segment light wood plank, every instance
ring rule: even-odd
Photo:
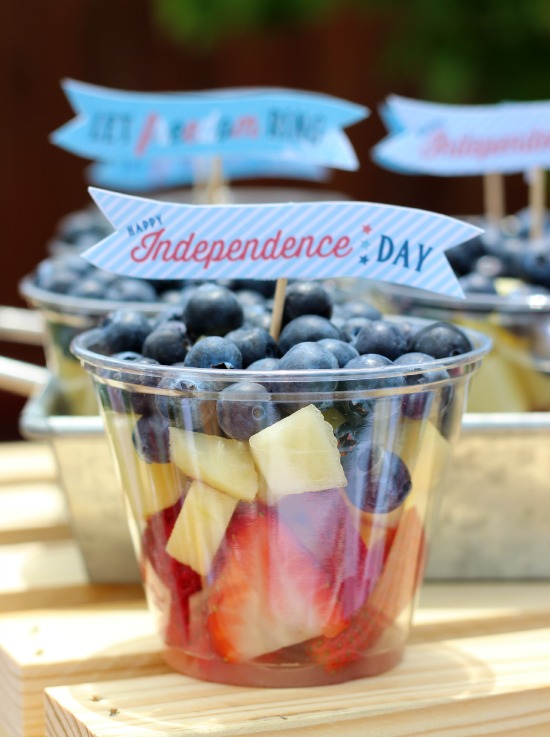
[[[144,673],[143,668],[151,666],[163,673],[168,671],[160,656],[160,643],[156,638],[146,608],[141,587],[117,587],[80,586],[57,591],[56,610],[46,610],[0,616],[0,695],[0,703],[5,713],[4,722],[20,725],[10,733],[16,737],[32,737],[44,734],[43,689],[47,686],[64,686],[80,682],[95,683],[101,691],[106,673],[109,689],[112,681]],[[444,639],[470,638],[474,635],[493,635],[497,632],[522,632],[528,628],[541,630],[543,636],[550,620],[549,584],[512,584],[500,582],[491,586],[428,584],[424,586],[411,643],[423,643],[438,649]],[[70,607],[79,603],[90,604],[80,612]],[[516,602],[524,602],[526,610],[517,610]],[[146,682],[144,694],[150,686]]]
[[[24,441],[0,443],[0,485],[12,483],[20,483],[26,481],[55,481],[57,477],[57,471],[53,451],[48,443]]]
[[[44,733],[44,689],[48,686],[100,680],[104,678],[119,679],[165,673],[169,670],[161,655],[161,647],[142,594],[133,600],[104,602],[99,606],[55,611],[43,610],[0,616],[0,733],[3,729],[12,737],[41,737]],[[124,590],[136,593],[136,587],[126,586]]]
[[[0,545],[8,545],[21,542],[26,542],[69,539],[72,535],[69,525],[65,499],[63,494],[57,483],[44,481],[28,482],[1,484],[0,489]]]
[[[363,737],[367,733],[383,736],[417,737],[428,733],[456,737],[492,734],[499,735],[546,734],[550,724],[550,628],[545,630],[454,640],[410,646],[403,663],[393,670],[378,677],[318,688],[292,689],[259,689],[210,684],[174,674],[128,680],[107,681],[46,689],[46,737],[75,737],[84,731],[92,737],[147,737],[182,734],[234,737],[245,734],[266,737],[273,734]]]

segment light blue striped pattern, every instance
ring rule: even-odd
[[[281,278],[318,279],[334,277],[359,277],[408,285],[454,297],[464,296],[444,254],[445,250],[480,233],[478,227],[452,218],[423,210],[364,202],[324,202],[252,205],[223,205],[197,206],[170,203],[90,188],[93,198],[116,229],[114,233],[84,253],[84,257],[100,268],[133,277],[161,279]],[[161,261],[136,262],[129,255],[149,235],[162,229],[161,239],[175,244],[194,235],[193,245],[202,240],[212,243],[221,239],[227,245],[237,238],[244,242],[255,239],[261,243],[280,234],[279,244],[289,237],[301,239],[311,235],[316,243],[325,235],[331,235],[334,244],[341,238],[348,237],[351,252],[344,257],[307,256],[303,252],[299,257],[253,260],[248,247],[246,260],[230,261],[211,261],[206,269],[204,262]],[[393,255],[386,260],[378,260],[383,235],[393,243]],[[409,268],[396,255],[408,240]],[[420,243],[426,253],[432,249],[419,271]],[[151,220],[154,225],[137,234],[136,225]],[[365,225],[371,226],[370,235],[362,231]],[[366,264],[360,263],[363,256],[369,257]],[[128,228],[134,228],[134,235],[130,234]]]

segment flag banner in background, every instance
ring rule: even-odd
[[[548,168],[550,164],[550,102],[527,102],[469,106],[436,104],[391,95],[380,108],[380,114],[390,134],[372,149],[372,159],[382,166],[403,173],[448,176],[521,173],[534,168]]]
[[[98,161],[153,160],[171,158],[193,158],[197,156],[226,156],[231,155],[270,159],[274,157],[352,171],[358,168],[358,161],[350,141],[342,129],[368,117],[370,111],[363,106],[323,94],[278,88],[242,88],[183,93],[151,93],[116,90],[91,85],[73,80],[67,80],[61,85],[77,116],[53,133],[50,139],[57,145],[83,157]]]

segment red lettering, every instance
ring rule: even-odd
[[[297,251],[294,257],[301,257],[302,249],[305,248],[306,250],[310,248],[314,241],[313,236],[306,236],[301,238],[299,246]]]
[[[306,257],[311,258],[316,255],[322,257],[323,255],[321,251],[324,242],[327,241],[331,245],[333,240],[331,236],[325,234],[319,241],[316,247],[312,249],[312,244],[308,245],[306,252]]]
[[[158,231],[151,233],[143,237],[140,242],[140,245],[133,248],[130,253],[130,256],[133,261],[141,263],[147,261],[155,261],[162,247],[166,249],[170,247],[171,241],[167,240],[163,241],[160,240],[162,235],[165,231],[165,228]]]
[[[282,246],[281,256],[285,259],[290,259],[295,255],[291,252],[296,246],[296,239],[290,235],[284,242]]]
[[[350,238],[347,236],[342,236],[336,243],[332,252],[336,258],[343,258],[347,256],[351,253],[353,249],[350,245]]]
[[[241,256],[238,252],[242,249],[242,243],[240,239],[236,239],[229,244],[226,257],[229,261],[244,260],[246,252],[246,246],[245,251]],[[238,255],[234,256],[235,252]],[[249,241],[246,243],[248,247],[248,245]],[[257,239],[256,242],[257,245]]]
[[[184,141],[190,142],[195,140],[197,134],[198,126],[197,121],[189,121],[185,126],[183,130],[183,135],[182,137]]]
[[[212,244],[207,257],[204,264],[204,268],[207,269],[212,261],[219,261],[223,260],[224,256],[225,244],[223,240],[215,240]]]
[[[188,256],[188,252],[190,248],[195,235],[194,231],[190,235],[188,239],[179,241],[176,245],[172,258],[172,260],[177,261],[181,261],[185,262],[191,260],[192,256]]]
[[[157,113],[153,113],[148,116],[145,122],[143,129],[137,141],[135,153],[139,156],[143,154],[151,139],[153,134],[154,128],[158,118]]]
[[[192,256],[192,260],[199,262],[205,261],[207,258],[208,247],[209,245],[206,240],[199,240],[196,245]],[[204,254],[204,258],[200,258],[202,254]]]
[[[233,126],[231,133],[233,138],[244,137],[254,138],[258,136],[258,120],[253,116],[243,116],[238,119]]]
[[[260,257],[266,260],[272,260],[277,258],[276,251],[282,232],[280,229],[275,237],[269,238],[265,241],[262,249]]]

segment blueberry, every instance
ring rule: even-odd
[[[363,448],[359,448],[353,455],[354,462],[352,468],[348,467],[348,484],[345,488],[345,492],[352,504],[364,512],[371,513],[385,514],[392,511],[402,504],[412,489],[412,482],[410,473],[406,465],[398,455],[377,445],[366,444]]]
[[[139,418],[134,427],[132,434],[133,443],[139,456],[147,463],[166,463],[170,461],[169,438],[169,425],[161,415],[155,414],[150,415]]]
[[[371,325],[363,327],[356,336],[352,344],[359,354],[377,354],[385,356],[392,361],[407,351],[408,345],[407,339],[398,325],[392,322],[384,320],[379,320],[371,322]]]
[[[183,322],[183,315],[184,307],[180,302],[171,304],[160,312],[152,322],[152,329],[155,330],[160,326],[167,322]]]
[[[461,355],[472,350],[472,346],[468,338],[462,330],[452,324],[443,322],[436,322],[419,330],[413,338],[411,349],[412,352],[418,352],[427,354],[437,359],[446,358]]]
[[[45,290],[59,294],[66,294],[74,287],[75,281],[75,273],[61,266],[57,266],[50,271],[46,276],[38,277],[36,281],[37,285]]]
[[[467,294],[480,294],[497,295],[497,291],[493,279],[476,272],[473,272],[460,278],[459,282],[463,290]]]
[[[550,288],[550,249],[546,246],[538,246],[534,248],[527,248],[524,253],[520,256],[519,261],[520,276],[530,283],[539,284],[546,288]]]
[[[320,283],[313,281],[302,281],[289,284],[286,290],[283,314],[283,324],[286,324],[300,316],[305,315],[318,315],[327,319],[330,319],[332,312],[332,299],[326,290]]]
[[[477,237],[454,247],[446,250],[445,254],[453,270],[460,276],[470,273],[473,269],[476,262],[485,252],[485,247],[481,238]]]
[[[382,315],[378,309],[372,305],[370,303],[358,300],[351,300],[341,305],[342,315],[347,318],[363,317],[373,321],[381,319]]]
[[[67,269],[79,276],[82,276],[90,272],[93,268],[88,261],[77,254],[63,254],[56,257],[55,258]]]
[[[357,431],[357,425],[351,422],[343,422],[335,431],[335,436],[337,440],[338,449],[342,457],[345,457],[349,454],[354,452],[358,444]]]
[[[291,372],[313,369],[324,369],[330,371],[338,370],[338,361],[330,351],[316,342],[303,342],[292,347],[280,360],[278,369]],[[331,393],[335,391],[337,384],[336,380],[328,378],[321,378],[303,383],[299,381],[278,381],[273,383],[273,391],[282,392],[303,394],[312,393]],[[284,409],[291,412],[295,411],[311,403],[305,396],[303,401],[290,402],[286,403]],[[320,401],[312,402],[321,409],[325,409],[332,404],[332,399]]]
[[[272,315],[269,311],[255,307],[245,307],[243,311],[244,315],[243,321],[243,325],[251,325],[263,328],[264,329],[269,332],[271,328]]]
[[[406,339],[407,343],[407,352],[409,351],[412,344],[413,338],[418,330],[418,326],[412,322],[408,321],[400,321],[399,326],[402,332]]]
[[[251,436],[272,425],[280,419],[280,412],[275,403],[271,401],[271,394],[263,385],[252,382],[244,382],[227,386],[219,395],[217,403],[217,417],[219,425],[226,435],[237,440],[248,440]]]
[[[339,391],[353,392],[354,396],[339,403],[338,407],[349,421],[355,422],[362,421],[370,416],[373,410],[375,403],[381,401],[372,397],[365,397],[360,395],[364,392],[390,388],[400,388],[405,384],[402,376],[396,376],[378,377],[366,376],[357,380],[341,380],[338,386]],[[384,368],[393,364],[391,360],[384,356],[375,354],[363,354],[349,361],[343,368],[348,369],[360,369],[379,370],[375,373],[383,372]]]
[[[359,355],[355,348],[354,348],[348,343],[341,340],[328,338],[320,340],[319,344],[331,351],[337,360],[340,368],[344,367],[348,362]]]
[[[439,381],[447,381],[449,377],[448,372],[442,369],[435,368],[433,357],[423,353],[415,352],[404,354],[394,361],[394,365],[399,365],[410,368],[415,369],[415,373],[404,376],[405,385],[414,386]],[[404,394],[402,408],[403,414],[412,419],[420,419],[429,413],[434,397],[434,391]],[[426,367],[426,371],[418,372],[422,367]]]
[[[104,355],[109,355],[110,349],[105,330],[102,326],[98,326],[86,332],[86,347],[90,351]]]
[[[178,427],[182,427],[191,431],[203,431],[208,428],[208,432],[212,435],[212,420],[216,412],[216,400],[206,396],[207,393],[216,392],[216,387],[211,383],[183,377],[164,376],[158,384],[159,391],[156,396],[156,405],[159,412],[171,423]]]
[[[278,358],[264,358],[254,362],[247,367],[247,370],[254,371],[268,372],[279,369],[280,359]],[[261,383],[264,387],[272,392],[273,388],[272,382],[262,381],[256,383]]]
[[[235,292],[235,295],[243,308],[250,307],[258,307],[262,309],[265,309],[266,298],[260,292],[248,289]]]
[[[243,369],[247,367],[252,363],[263,358],[273,358],[278,356],[278,346],[267,330],[257,326],[253,326],[249,327],[245,326],[232,331],[226,334],[225,339],[229,340],[237,346],[241,352]]]
[[[126,277],[121,277],[110,284],[106,291],[105,297],[107,300],[129,302],[153,303],[157,301],[157,295],[155,290],[146,280]]]
[[[188,300],[185,306],[183,318],[190,333],[197,337],[204,335],[215,336],[221,336],[242,326],[243,320],[243,310],[236,296],[229,290],[224,287],[214,284],[209,284],[198,287]]]
[[[352,382],[353,387],[362,391],[367,390],[375,390],[387,388],[397,388],[402,387],[404,383],[403,378],[397,375],[376,378],[368,376]],[[377,354],[362,354],[357,357],[352,359],[345,365],[344,369],[377,369],[381,372],[388,366],[393,365],[393,362],[385,356]],[[344,380],[342,390],[349,390],[349,388]]]
[[[283,329],[279,338],[279,347],[282,354],[286,353],[291,348],[300,343],[317,341],[327,338],[341,339],[341,332],[327,319],[317,315],[303,315],[288,323]]]
[[[138,387],[149,387],[153,388],[157,386],[158,380],[156,376],[142,370],[134,371],[121,369],[112,373],[110,378],[115,382],[129,384],[129,387],[121,388],[110,384],[108,390],[111,406],[116,412],[132,412],[142,415],[152,414],[155,410],[155,399],[153,394],[140,392]],[[124,351],[119,353],[115,353],[112,357],[131,366],[136,363],[152,366],[159,366],[158,362],[151,358],[147,358],[134,351]]]
[[[510,271],[509,260],[507,257],[487,254],[478,259],[475,265],[475,272],[491,280],[492,280],[498,277],[510,276],[514,275]]]
[[[168,321],[158,327],[148,335],[143,344],[142,351],[143,355],[157,360],[160,364],[167,365],[172,365],[184,361],[186,355],[190,345],[190,341],[187,334],[185,325],[181,322],[175,321]]]
[[[93,269],[93,277],[101,283],[105,285],[111,284],[119,279],[119,275],[113,272],[106,271],[102,269]]]
[[[71,287],[67,293],[72,296],[88,299],[104,299],[106,294],[106,288],[104,283],[93,275],[79,281]]]
[[[198,341],[188,352],[184,360],[184,365],[189,367],[206,368],[235,369],[242,369],[242,357],[241,353],[235,344],[224,338],[217,336],[209,336]]]
[[[354,316],[356,317],[347,318],[344,323],[343,327],[341,329],[343,339],[350,343],[354,342],[356,337],[363,328],[369,327],[375,322],[371,319],[363,316]]]
[[[260,359],[250,364],[247,368],[248,370],[261,371],[269,371],[278,369],[280,362],[280,358],[269,357],[267,358]]]
[[[109,353],[118,353],[122,351],[132,351],[140,353],[144,342],[151,329],[148,318],[142,313],[133,310],[125,309],[112,311],[102,324],[102,326],[105,330],[105,336],[109,349]]]

